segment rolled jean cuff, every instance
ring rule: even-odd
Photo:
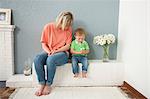
[[[79,74],[79,72],[73,72],[73,74]]]
[[[52,84],[53,83],[46,82],[46,85],[51,86]]]
[[[86,70],[82,70],[82,72],[87,73],[87,71]]]
[[[45,81],[42,81],[38,83],[41,85],[45,85],[46,84]]]

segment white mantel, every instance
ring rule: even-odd
[[[13,25],[0,25],[0,31],[12,31],[13,32],[15,28],[15,26]]]
[[[8,79],[8,78],[14,74],[14,34],[13,34],[15,27],[14,25],[0,25],[0,81],[4,81]]]

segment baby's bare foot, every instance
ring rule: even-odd
[[[79,74],[77,73],[75,74],[74,75],[75,78],[79,76]]]
[[[87,78],[87,73],[86,72],[82,72],[82,76],[83,78]]]
[[[39,85],[38,89],[35,93],[36,96],[41,96],[42,94],[43,89],[44,90],[45,85]]]
[[[52,89],[51,86],[47,85],[44,87],[44,89],[42,93],[43,95],[47,95],[50,94]]]

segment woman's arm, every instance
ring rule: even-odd
[[[45,24],[43,31],[42,30],[41,41],[42,47],[45,52],[49,54],[51,53],[51,48],[50,50],[47,44],[48,42],[48,36],[49,36],[51,32],[50,33],[50,28],[52,24],[47,24],[46,26]]]
[[[66,45],[54,51],[54,52],[58,53],[56,52],[61,52],[69,50],[70,46],[70,44],[66,44]]]
[[[42,43],[42,47],[46,53],[47,52],[49,55],[51,52],[48,47],[46,43]]]
[[[61,52],[66,51],[70,49],[70,45],[72,40],[72,31],[71,26],[68,32],[67,30],[67,39],[65,43],[66,43],[66,45],[62,47],[57,49],[58,50],[54,50],[50,53],[53,54],[59,52]],[[62,36],[62,38],[63,38],[63,37]]]

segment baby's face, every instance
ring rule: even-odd
[[[76,40],[81,43],[83,40],[84,42],[85,37],[84,33],[83,35],[75,35]]]

